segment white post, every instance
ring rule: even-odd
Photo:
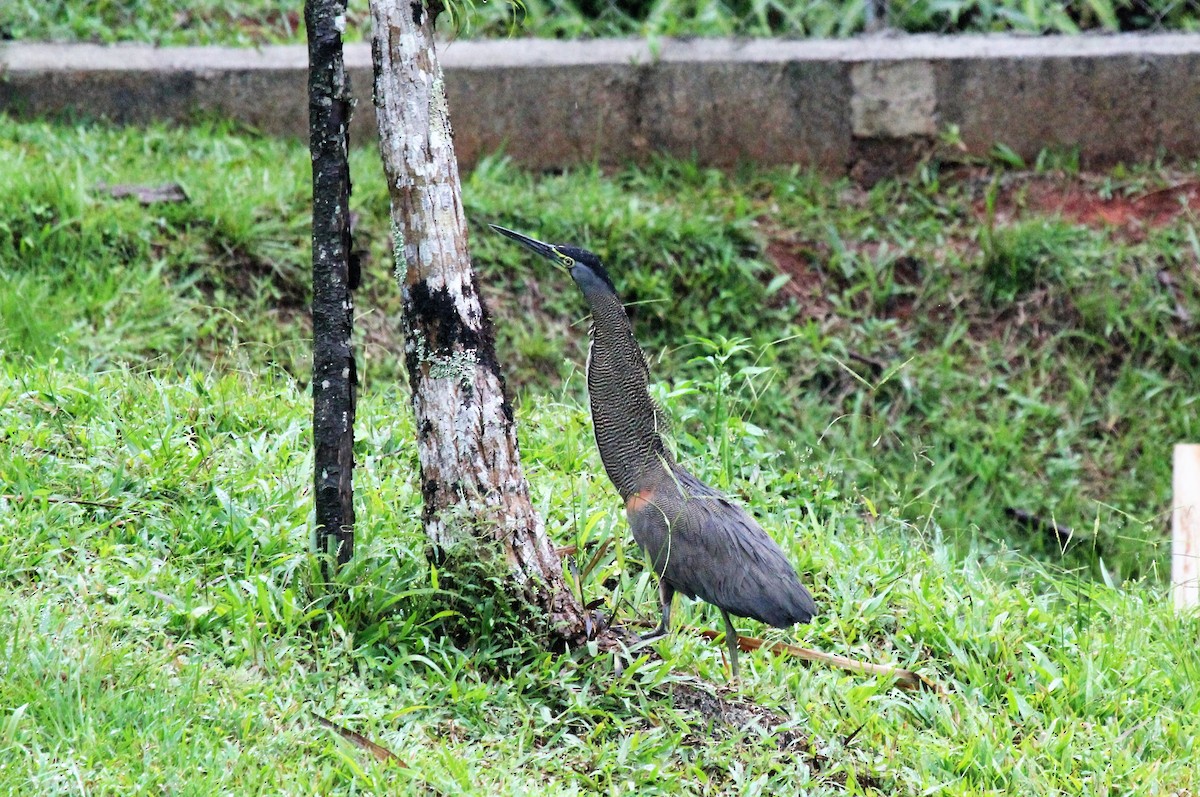
[[[1176,611],[1200,608],[1200,444],[1179,444],[1174,447],[1172,589]]]

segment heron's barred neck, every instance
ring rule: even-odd
[[[619,295],[613,291],[594,282],[578,283],[579,287],[592,311],[615,309],[624,314],[624,307]]]
[[[589,297],[592,308],[592,325],[587,367],[587,379],[594,433],[602,462],[609,477],[620,494],[625,498],[658,484],[669,467],[670,459],[662,434],[661,414],[649,393],[649,373],[644,356],[633,335],[631,326],[619,299],[606,291],[603,296]]]

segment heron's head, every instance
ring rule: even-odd
[[[545,243],[497,225],[489,225],[496,231],[518,242],[547,259],[570,274],[580,288],[586,295],[593,291],[603,291],[615,294],[615,288],[599,257],[590,251],[577,247],[566,245],[554,245]]]

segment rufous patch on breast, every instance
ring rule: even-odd
[[[649,489],[645,489],[634,494],[629,497],[626,502],[626,507],[627,513],[635,513],[651,502],[654,493]]]

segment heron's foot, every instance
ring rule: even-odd
[[[652,641],[665,636],[668,632],[665,626],[661,625],[653,630],[644,634],[639,635],[639,641],[646,642]]]
[[[624,655],[629,656],[629,661],[632,661],[633,653],[659,639],[667,634],[667,630],[664,625],[660,625],[659,627],[647,633],[636,636],[635,640],[626,649]],[[617,652],[615,671],[618,676],[622,673],[626,662],[622,660],[622,654]]]

